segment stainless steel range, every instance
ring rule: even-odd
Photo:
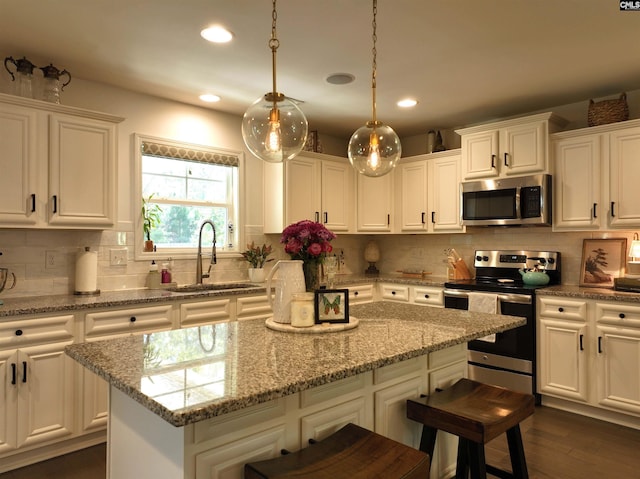
[[[536,390],[536,302],[535,293],[538,288],[561,283],[560,253],[551,251],[499,250],[475,251],[474,263],[476,278],[472,280],[458,280],[445,283],[444,295],[446,308],[485,311],[494,307],[496,313],[523,317],[527,319],[526,325],[469,343],[468,361],[469,367],[469,377],[482,382],[504,386],[514,390],[535,394]],[[544,286],[532,286],[524,284],[520,273],[520,269],[530,269],[535,267],[542,269],[549,275],[549,284]]]

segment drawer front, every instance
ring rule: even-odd
[[[231,306],[231,299],[218,299],[220,300],[202,301],[180,304],[180,323],[181,327],[185,327],[197,325],[210,324],[222,321],[228,321],[232,319]]]
[[[273,315],[273,313],[266,295],[239,297],[238,296],[236,306],[236,315],[238,320],[253,319],[265,319]]]
[[[28,319],[21,318],[20,320],[3,322],[0,325],[0,349],[5,349],[19,347],[24,345],[71,340],[74,338],[74,327],[75,315],[66,315],[50,317],[36,317]]]
[[[596,322],[610,324],[617,326],[640,327],[640,307],[621,303],[596,303]]]
[[[368,284],[362,285],[349,286],[349,304],[359,304],[371,302],[373,301],[373,284]]]
[[[163,305],[151,307],[122,310],[107,311],[94,313],[88,313],[85,317],[85,337],[88,338],[118,334],[171,329],[173,325],[172,305]]]
[[[428,366],[430,370],[436,369],[459,361],[467,361],[467,343],[461,343],[448,348],[432,352],[428,354],[429,364]]]
[[[388,300],[408,302],[409,300],[409,287],[407,286],[388,284],[381,284],[381,295],[383,300]]]
[[[544,317],[580,321],[586,321],[587,317],[587,303],[584,301],[567,300],[566,298],[552,298],[546,297],[540,298],[539,305],[539,316]]]
[[[444,303],[443,288],[435,287],[425,287],[421,286],[412,288],[412,303],[426,305],[436,307],[444,307]]]

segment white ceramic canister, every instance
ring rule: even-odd
[[[298,327],[309,327],[315,325],[314,302],[314,293],[304,292],[306,293],[297,293],[292,295],[291,304],[291,326]]]
[[[301,293],[306,291],[305,281],[302,266],[303,262],[300,260],[279,260],[268,274],[266,287],[268,299],[273,312],[273,320],[278,323],[291,324],[290,310],[292,295],[296,293]],[[278,276],[275,286],[275,300],[272,294],[272,280],[276,271]]]

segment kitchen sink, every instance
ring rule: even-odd
[[[221,291],[237,289],[245,289],[258,287],[258,285],[250,283],[220,283],[216,284],[196,284],[184,285],[167,288],[168,291],[180,293],[202,292],[209,291]]]

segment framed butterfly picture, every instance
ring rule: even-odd
[[[349,323],[348,289],[322,289],[315,291],[315,300],[314,304],[315,310],[315,323],[319,324],[327,322],[332,323]]]

